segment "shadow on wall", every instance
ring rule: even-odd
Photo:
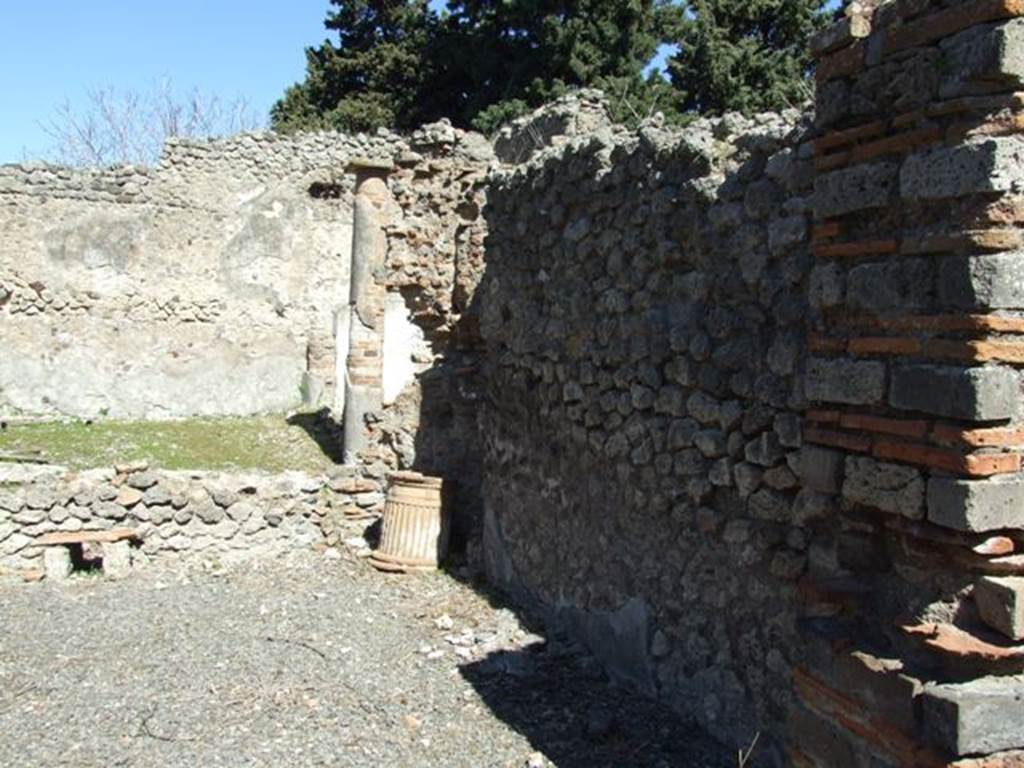
[[[488,189],[486,263],[466,316],[471,345],[424,376],[421,430],[416,436],[418,469],[460,479],[460,506],[471,498],[483,531],[483,555],[491,584],[513,596],[517,606],[544,617],[549,631],[564,631],[582,643],[615,682],[661,700],[639,720],[606,680],[574,683],[570,659],[545,654],[531,682],[494,666],[531,667],[529,652],[462,668],[498,716],[527,736],[558,765],[662,765],[649,747],[669,751],[668,765],[711,765],[692,729],[689,753],[675,741],[676,731],[645,731],[648,713],[676,711],[728,743],[716,755],[729,762],[760,733],[754,764],[778,765],[792,693],[791,670],[800,651],[795,584],[807,568],[807,544],[828,522],[795,514],[807,301],[810,165],[796,154],[805,126],[796,114],[755,122],[709,123],[681,134],[652,126],[631,137],[595,136],[493,181]],[[585,698],[592,694],[612,712],[612,719],[645,735],[631,742],[639,757],[609,752],[587,735]]]

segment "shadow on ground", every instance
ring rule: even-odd
[[[594,661],[576,646],[555,640],[514,651],[499,651],[478,662],[462,666],[459,670],[497,717],[523,735],[549,762],[537,765],[553,765],[559,768],[596,768],[600,766],[631,766],[655,768],[682,766],[730,767],[728,749],[660,704],[611,684]]]
[[[326,457],[336,464],[344,464],[344,454],[342,448],[342,442],[338,433],[338,428],[331,418],[327,407],[316,411],[295,413],[287,418],[288,425],[301,427],[317,445]]]

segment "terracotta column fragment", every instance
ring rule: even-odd
[[[349,344],[345,375],[344,426],[344,455],[346,464],[357,464],[359,452],[366,448],[368,441],[366,418],[368,414],[380,409],[382,402],[383,356],[383,328],[385,288],[374,279],[384,266],[387,252],[387,243],[384,228],[394,202],[387,184],[387,176],[392,168],[391,162],[356,159],[348,167],[356,174],[348,333]]]

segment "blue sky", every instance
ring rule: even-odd
[[[39,127],[65,99],[81,104],[87,89],[98,86],[146,90],[156,81],[169,77],[180,91],[196,88],[228,100],[243,96],[256,108],[265,112],[289,84],[303,77],[304,48],[327,37],[323,22],[328,5],[327,0],[175,0],[169,3],[146,0],[5,0],[0,7],[0,25],[5,31],[0,60],[0,164],[43,154],[51,142]]]
[[[0,57],[0,164],[44,156],[52,142],[40,127],[66,99],[73,106],[85,104],[88,88],[104,87],[145,92],[157,82],[169,78],[180,92],[196,88],[227,101],[244,97],[253,109],[265,114],[288,85],[303,77],[305,47],[321,42],[327,35],[323,22],[328,5],[327,0],[120,0],[0,0],[0,25],[5,31]]]

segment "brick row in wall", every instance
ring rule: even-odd
[[[819,136],[814,143],[815,213],[811,250],[815,261],[809,288],[812,317],[808,343],[802,480],[807,491],[838,501],[837,577],[805,583],[808,655],[794,677],[798,702],[790,722],[794,765],[1019,765],[1024,741],[1024,690],[1017,675],[1024,666],[1024,578],[1024,498],[1022,398],[1024,355],[1024,229],[1019,188],[1024,176],[1024,4],[1015,0],[897,0],[853,4],[846,19],[816,39]]]

